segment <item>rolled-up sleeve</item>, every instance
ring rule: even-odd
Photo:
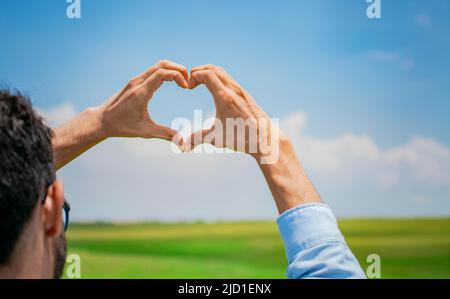
[[[287,211],[280,216],[277,221],[280,232],[285,245],[288,262],[287,275],[291,279],[308,278],[350,278],[363,279],[365,276],[357,260],[347,245],[339,229],[335,215],[326,204],[307,204],[299,206]]]

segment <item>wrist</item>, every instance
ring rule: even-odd
[[[268,153],[262,150],[260,150],[268,145],[262,146],[258,143],[258,151],[255,153],[251,153],[251,156],[256,160],[259,165],[270,164],[278,164],[280,159],[284,157],[288,154],[292,154],[294,151],[293,146],[289,137],[282,132],[279,128],[278,130],[276,138],[270,137],[268,139],[270,142],[270,150]]]
[[[278,210],[281,213],[299,205],[309,203],[320,203],[322,200],[304,171],[293,146],[289,138],[280,132],[279,145],[279,156],[275,163],[262,163],[257,159],[259,165],[268,183],[275,200]]]
[[[87,121],[86,121],[90,131],[94,138],[100,141],[111,137],[108,130],[107,123],[105,120],[105,110],[101,105],[96,107],[91,107],[86,109],[83,113],[86,115]]]

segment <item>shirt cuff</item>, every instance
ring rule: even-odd
[[[277,222],[282,238],[284,242],[289,263],[292,262],[297,254],[302,251],[325,242],[341,242],[345,244],[344,239],[338,227],[336,217],[328,205],[320,203],[306,204],[298,206],[287,211],[280,215]]]

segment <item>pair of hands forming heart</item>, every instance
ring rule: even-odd
[[[289,139],[277,127],[244,89],[222,68],[210,65],[193,68],[190,74],[184,66],[168,61],[161,61],[142,74],[134,78],[119,92],[99,107],[89,108],[67,123],[55,129],[52,139],[56,169],[60,169],[75,158],[109,137],[137,137],[166,139],[174,142],[185,151],[190,151],[198,144],[206,142],[218,147],[224,147],[237,151],[248,153],[256,159],[266,179],[277,204],[280,214],[301,204],[321,202],[320,197],[304,171],[296,156],[294,149]],[[152,120],[148,110],[148,104],[156,90],[161,86],[164,81],[175,81],[181,88],[193,89],[202,84],[206,85],[215,100],[216,118],[211,128],[193,133],[184,143],[177,131],[158,124]],[[244,137],[238,131],[244,127]],[[258,135],[255,142],[255,134],[247,134],[247,130]],[[229,120],[233,120],[233,126],[228,126]],[[239,125],[243,122],[244,126]]]
[[[208,135],[222,129],[221,136],[227,136],[226,129],[220,124],[225,124],[227,119],[242,119],[258,126],[256,119],[266,119],[272,128],[273,125],[266,113],[259,107],[247,91],[242,88],[223,68],[212,65],[206,65],[193,68],[189,74],[186,67],[164,59],[140,75],[130,80],[124,88],[100,107],[100,116],[105,138],[112,137],[129,137],[158,138],[173,141],[184,151],[191,151],[196,145],[205,142],[221,147],[226,147],[236,150],[236,143],[231,144],[226,138],[220,143],[215,140],[205,140]],[[216,121],[211,128],[193,133],[185,142],[176,130],[158,124],[153,121],[148,111],[148,104],[156,90],[162,85],[164,81],[175,81],[182,89],[193,89],[202,84],[206,85],[213,96],[216,109]],[[247,143],[245,149],[249,148]]]

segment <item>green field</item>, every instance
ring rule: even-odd
[[[68,232],[68,252],[78,254],[81,258],[82,278],[285,278],[286,260],[282,243],[275,222],[243,222],[239,223],[194,224],[138,224],[130,225],[95,224],[71,225]],[[340,220],[340,227],[350,247],[365,270],[367,264],[365,260],[369,254],[376,253],[381,257],[382,278],[450,278],[450,219],[422,219],[420,220]]]

